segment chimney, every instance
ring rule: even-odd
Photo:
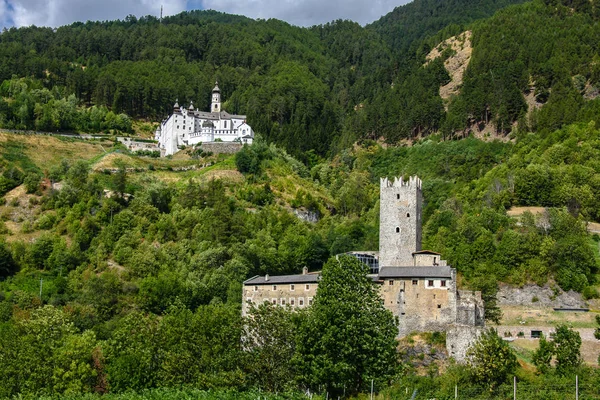
[[[308,272],[308,267],[304,266],[306,267],[303,267],[302,275],[306,275]]]
[[[265,281],[269,281],[269,276],[267,273],[265,276]]]

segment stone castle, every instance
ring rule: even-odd
[[[192,102],[187,109],[176,101],[171,115],[160,124],[155,133],[155,138],[158,142],[162,155],[171,155],[177,152],[183,146],[191,146],[201,143],[232,142],[252,144],[254,133],[251,127],[247,124],[245,115],[232,115],[221,109],[221,94],[217,81],[212,91],[211,108],[209,112],[200,111],[194,107]]]
[[[380,237],[379,252],[352,252],[348,253],[370,266],[372,280],[379,286],[384,306],[394,314],[398,322],[398,338],[402,338],[413,332],[443,331],[447,333],[447,351],[459,362],[465,359],[467,349],[484,327],[484,307],[480,292],[457,290],[456,270],[447,265],[439,253],[421,249],[422,225],[421,213],[423,205],[421,180],[415,176],[406,181],[401,178],[390,179],[382,178],[380,184]],[[296,308],[309,307],[318,287],[320,272],[309,273],[305,268],[301,275],[272,276],[256,276],[244,282],[242,314],[246,315],[250,303],[258,304],[264,302]]]

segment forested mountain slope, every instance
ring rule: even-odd
[[[55,29],[35,27],[5,29],[0,36],[0,82],[17,78],[29,78],[25,85],[4,84],[0,104],[0,125],[7,128],[76,131],[131,130],[124,116],[158,121],[168,115],[176,99],[185,104],[192,100],[199,109],[207,109],[213,81],[218,78],[225,101],[224,108],[232,113],[247,114],[249,122],[257,132],[305,160],[303,152],[311,149],[322,155],[336,152],[361,138],[383,136],[389,141],[437,130],[442,126],[462,128],[448,122],[435,89],[447,78],[439,61],[426,71],[417,71],[425,51],[459,28],[449,28],[434,35],[451,23],[466,23],[488,15],[511,2],[483,1],[415,2],[397,9],[371,26],[364,28],[350,21],[338,21],[310,28],[295,27],[278,20],[257,20],[210,11],[193,11],[166,18],[161,23],[154,17],[129,17],[122,21],[76,23]],[[77,114],[73,107],[96,106],[96,121]],[[389,38],[403,41],[400,46]],[[400,51],[398,46],[413,49]],[[108,112],[113,114],[103,121]]]
[[[416,0],[405,5],[397,7],[391,12],[369,25],[368,28],[376,31],[399,57],[409,56],[411,47],[415,50],[422,40],[427,38],[450,26],[455,29],[479,19],[483,19],[491,16],[497,11],[510,5],[523,3],[524,0],[451,0],[446,1],[430,0]]]
[[[490,128],[503,136],[514,130],[526,131],[551,130],[576,121],[586,122],[599,119],[598,81],[598,46],[600,35],[597,5],[586,1],[574,6],[569,2],[545,2],[536,0],[501,10],[491,18],[477,21],[468,26],[472,34],[472,54],[457,95],[444,102],[440,96],[439,88],[451,81],[443,62],[455,52],[449,48],[441,52],[441,56],[432,62],[426,62],[427,51],[421,52],[403,75],[396,78],[393,87],[378,94],[364,110],[367,115],[379,111],[383,118],[366,118],[359,131],[378,132],[389,141],[420,136],[439,131],[446,137],[456,135],[460,137]],[[443,34],[436,37],[441,41],[447,37]]]

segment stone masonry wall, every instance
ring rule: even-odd
[[[452,280],[444,279],[446,286],[442,287],[442,279],[432,279],[434,284],[432,287],[428,286],[430,279],[415,279],[385,279],[380,289],[380,293],[384,302],[384,306],[398,318],[398,337],[404,337],[412,332],[435,331],[445,331],[448,325],[454,323],[456,316],[455,312],[456,308],[455,285]]]
[[[214,154],[232,154],[236,153],[242,149],[243,144],[235,142],[209,142],[201,144],[201,148],[206,152],[211,152]]]
[[[484,328],[480,326],[458,325],[452,325],[446,332],[446,346],[449,356],[453,357],[459,363],[464,363],[468,360],[466,355],[469,348],[474,344],[477,339],[483,332]]]
[[[381,178],[380,189],[380,266],[408,266],[413,264],[412,252],[421,250],[421,213],[422,203],[421,180],[415,176],[406,181],[396,178],[392,182],[385,178]]]
[[[272,283],[274,284],[252,285],[244,285],[243,292],[242,316],[247,315],[249,302],[258,305],[264,302],[285,306],[288,305],[294,308],[302,308],[307,307],[312,304],[312,300],[316,294],[318,283],[300,283],[290,284]]]

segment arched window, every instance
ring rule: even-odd
[[[410,217],[410,213],[408,213],[406,215],[408,219]]]
[[[400,228],[398,227],[396,227],[396,233],[400,233]]]
[[[400,199],[400,194],[397,194],[397,199]]]

